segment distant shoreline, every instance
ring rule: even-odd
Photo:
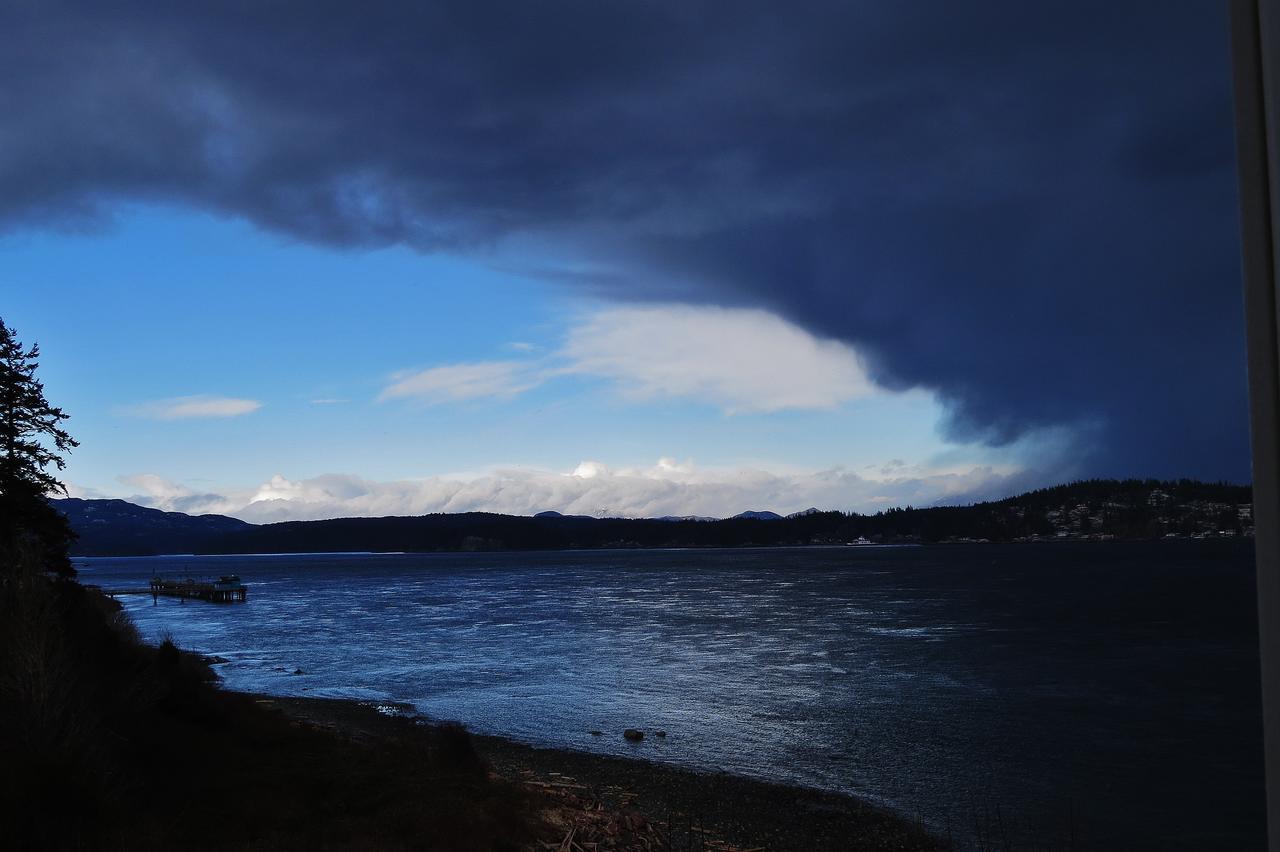
[[[892,549],[989,545],[1100,544],[1118,544],[1253,541],[1251,535],[1196,538],[1189,536],[1150,538],[1040,538],[1010,541],[966,540],[891,543],[864,545],[834,544],[717,545],[671,547],[647,546],[493,550],[483,551],[453,550],[394,551],[306,551],[247,553],[236,552],[141,554],[72,554],[72,560],[163,559],[189,558],[194,559],[240,557],[249,558],[370,556],[447,556],[470,555],[632,552],[684,552],[770,550],[837,550],[866,551]]]
[[[1168,538],[1248,537],[1254,530],[1250,487],[1182,480],[1091,480],[1043,489],[997,501],[955,506],[891,508],[872,514],[811,509],[783,517],[771,512],[754,512],[719,520],[688,517],[630,518],[566,515],[544,512],[534,516],[473,512],[377,517],[352,517],[256,524],[221,515],[189,515],[144,507],[121,500],[64,499],[51,501],[68,519],[78,538],[71,549],[74,556],[216,555],[346,553],[512,552],[623,549],[691,549],[744,547],[847,546],[1095,540],[1154,540]]]

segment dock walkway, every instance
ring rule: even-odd
[[[216,582],[199,582],[191,579],[181,580],[170,580],[155,578],[150,581],[150,593],[154,596],[163,595],[198,599],[216,603],[245,602],[247,598],[247,588],[237,579],[222,578]]]
[[[184,599],[191,598],[216,603],[242,603],[247,601],[247,588],[236,575],[220,577],[217,581],[199,580],[191,578],[176,580],[154,577],[150,581],[148,588],[99,589],[104,593],[112,597],[131,594],[150,594],[155,601],[160,596],[178,597]]]

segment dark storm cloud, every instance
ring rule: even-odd
[[[767,305],[814,330],[852,342],[868,354],[880,382],[934,389],[949,406],[952,436],[998,444],[1055,426],[1083,435],[1075,473],[1248,477],[1226,16],[1221,3],[1042,3],[623,4],[593,3],[459,3],[449,7],[256,3],[183,10],[177,5],[11,4],[0,22],[0,219],[7,227],[91,225],[119,199],[172,201],[221,211],[297,237],[337,245],[497,251],[515,239],[564,265],[551,273],[614,298],[671,298]]]

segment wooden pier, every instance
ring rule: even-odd
[[[216,582],[197,581],[193,579],[177,580],[154,578],[150,581],[150,592],[155,598],[161,595],[185,598],[193,598],[215,603],[247,602],[247,587],[242,584],[238,576],[230,575],[219,578]]]
[[[191,598],[214,603],[242,603],[247,601],[247,588],[237,575],[227,575],[212,581],[205,579],[198,580],[191,578],[176,580],[157,577],[152,577],[148,588],[128,588],[106,589],[99,586],[89,586],[113,598],[121,595],[150,594],[155,602],[161,596],[177,597],[183,599]]]

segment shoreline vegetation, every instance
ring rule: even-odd
[[[294,521],[259,525],[220,515],[193,516],[138,506],[122,500],[63,499],[51,501],[78,537],[69,550],[72,556],[229,555],[288,553],[483,552],[624,548],[705,548],[872,544],[914,544],[1250,537],[1254,531],[1250,486],[1180,480],[1090,480],[1047,488],[1000,500],[969,505],[890,509],[871,515],[811,509],[784,517],[759,511],[721,520],[698,518],[602,518],[546,512],[530,517],[477,512],[415,516]]]
[[[937,850],[947,845],[912,822],[849,797],[720,774],[702,774],[645,761],[531,747],[498,737],[472,735],[456,723],[435,723],[350,700],[266,696],[223,690],[209,659],[164,640],[158,647],[145,644],[118,603],[72,580],[40,577],[3,586],[9,619],[1,626],[6,695],[0,724],[0,834],[10,849],[199,850],[567,850],[691,850],[725,852],[748,850]]]

